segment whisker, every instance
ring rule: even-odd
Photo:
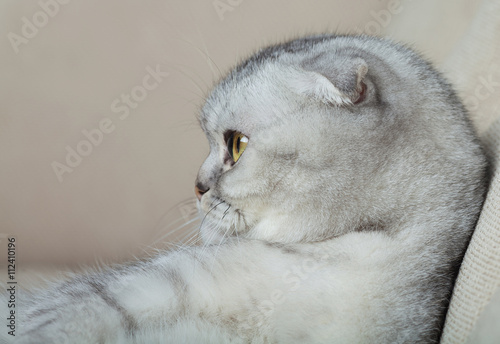
[[[228,213],[229,210],[231,206],[229,205],[227,209],[225,210],[221,219],[221,220],[225,220],[224,219]]]
[[[188,66],[180,65],[182,64],[178,64],[172,67],[185,76],[192,84],[192,85],[196,87],[199,92],[201,92],[201,95],[195,92],[190,92],[200,98],[200,100],[204,100],[206,97],[206,92],[203,88],[203,87],[198,84],[195,78],[188,73],[183,67],[187,68],[188,70]],[[206,86],[206,90],[210,87]]]
[[[200,239],[198,235],[198,226],[193,226],[187,233],[187,234],[182,237],[180,241],[183,245],[188,246],[192,246],[194,243],[195,242]]]
[[[201,229],[202,229],[206,219],[209,214],[218,206],[223,203],[225,202],[221,201],[220,202],[215,205],[216,206],[211,207],[209,211],[207,212],[203,218],[199,227],[199,231],[201,234]],[[202,254],[208,245],[209,244],[203,245],[201,252]],[[212,204],[214,203],[213,201]],[[215,231],[214,232],[215,234]]]
[[[196,20],[194,20],[192,13],[191,11],[192,22],[196,25],[194,25],[199,36],[200,37],[205,51],[203,51],[195,45],[190,41],[186,40],[189,43],[193,45],[196,50],[206,58],[206,61],[213,75],[218,77],[219,78],[223,76],[222,72],[221,71],[217,65],[210,56],[205,40],[204,40],[199,27]],[[213,65],[217,68],[219,75],[216,75],[214,68],[213,70]]]
[[[155,226],[155,230],[161,227],[161,223],[164,221],[167,216],[173,212],[173,210],[178,209],[185,205],[190,205],[188,204],[197,202],[195,200],[190,198],[180,202],[165,211],[158,221]],[[168,226],[170,226],[179,221],[183,220],[183,218],[180,218],[172,222],[169,222]]]
[[[156,243],[163,240],[179,231],[188,225],[200,219],[196,217],[192,219],[179,226],[172,231],[170,231],[158,239],[153,242]]]
[[[240,221],[241,215],[241,214],[237,212],[238,216],[236,220],[236,218],[233,219],[233,225],[235,229],[234,232],[237,239],[238,243],[240,243],[240,241],[237,228],[239,227],[236,225],[240,224],[238,222]]]
[[[223,203],[225,202],[221,201],[219,203],[214,206],[207,212],[203,218],[203,219],[200,225],[200,229],[201,229],[205,220],[210,213],[218,206]],[[212,204],[214,203],[213,201]]]
[[[213,256],[212,265],[210,272],[212,272],[216,260],[217,254],[227,234],[231,227],[229,225],[226,230],[222,236],[222,237],[219,243],[218,244]],[[219,223],[222,222],[222,218],[223,219],[222,217]]]

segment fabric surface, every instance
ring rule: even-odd
[[[500,285],[500,170],[496,168],[479,221],[463,262],[450,305],[442,338],[442,343],[465,343],[475,325],[478,318]],[[497,120],[484,135],[483,139],[489,152],[494,154],[496,163],[500,157],[500,121]]]
[[[500,287],[493,296],[491,300],[480,315],[474,328],[466,343],[475,344],[479,343],[484,344],[498,344],[500,336]]]
[[[500,2],[496,0],[484,0],[467,34],[442,67],[448,76],[457,85],[463,99],[471,112],[472,118],[479,132],[492,164],[492,179],[480,218],[460,270],[451,301],[441,341],[442,344],[475,343],[500,343],[500,331],[491,324],[492,319],[500,319],[500,302],[490,302],[500,287],[500,171],[497,166],[500,159],[500,121],[498,117],[500,113]]]

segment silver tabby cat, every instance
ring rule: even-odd
[[[462,104],[446,81],[424,60],[408,48],[382,39],[360,36],[324,35],[304,38],[265,48],[236,67],[212,90],[201,112],[200,123],[209,141],[210,153],[200,170],[195,186],[203,221],[200,231],[205,244],[164,253],[146,260],[78,276],[40,292],[20,295],[17,343],[431,343],[438,342],[456,273],[476,222],[483,201],[487,179],[485,158]]]

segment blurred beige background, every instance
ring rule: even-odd
[[[0,42],[0,238],[0,255],[6,257],[5,236],[15,236],[17,241],[17,259],[20,266],[74,265],[93,264],[97,261],[118,261],[142,255],[152,247],[162,247],[161,240],[177,240],[170,232],[190,217],[185,215],[192,210],[193,184],[198,168],[208,151],[207,143],[197,124],[196,115],[205,94],[213,83],[232,66],[257,48],[266,44],[305,34],[335,31],[387,35],[412,44],[444,69],[453,80],[453,70],[446,70],[446,58],[469,28],[480,1],[462,0],[421,1],[275,0],[165,1],[97,0],[5,0],[0,3],[0,27],[3,38]],[[73,155],[67,163],[68,149],[82,152],[79,159]],[[91,134],[95,144],[88,145],[85,132]]]

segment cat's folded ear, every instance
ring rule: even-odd
[[[351,57],[340,60],[330,60],[323,54],[302,63],[302,69],[294,77],[290,84],[296,91],[318,99],[327,104],[340,105],[348,105],[357,103],[364,95],[366,86],[363,81],[368,71],[368,67],[365,61],[359,57]]]

